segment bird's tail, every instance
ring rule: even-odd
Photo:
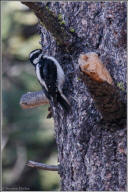
[[[70,105],[67,99],[61,92],[61,95],[59,91],[57,95],[57,100],[66,112],[69,112],[71,107],[70,106]]]

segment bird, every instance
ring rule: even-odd
[[[44,55],[41,49],[36,49],[32,51],[31,51],[29,55],[29,59],[33,66],[34,66],[37,78],[45,94],[48,99],[54,102],[54,104],[58,104],[59,103],[66,112],[69,112],[70,110],[70,104],[63,92],[63,88],[65,80],[65,75],[63,70],[61,66],[57,60],[54,57],[50,56]]]

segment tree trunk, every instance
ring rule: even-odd
[[[118,118],[111,121],[105,121],[105,118],[97,106],[94,95],[97,89],[96,86],[91,93],[91,91],[87,83],[80,78],[78,61],[80,53],[94,52],[97,53],[113,79],[114,85],[118,91],[121,101],[126,108],[126,38],[126,2],[53,2],[49,3],[43,3],[47,8],[54,12],[54,14],[61,18],[62,27],[64,23],[62,17],[65,22],[66,28],[68,28],[74,38],[72,42],[72,47],[70,47],[65,44],[58,46],[54,38],[51,33],[46,30],[47,26],[44,27],[40,24],[42,50],[47,43],[49,45],[49,49],[43,51],[46,53],[56,58],[59,62],[64,70],[66,77],[64,92],[71,105],[71,110],[69,114],[64,113],[63,109],[59,105],[56,107],[51,103],[55,125],[55,133],[58,150],[59,173],[61,178],[61,190],[72,191],[74,190],[79,191],[126,191],[126,111]],[[110,110],[110,115],[107,111],[106,117],[120,111],[120,108],[116,109],[115,112],[111,112],[113,105],[113,100],[109,98]],[[111,86],[107,94],[112,91]],[[99,102],[100,107],[103,101]],[[65,51],[66,46],[69,48]],[[104,89],[104,85],[100,90]],[[58,41],[61,45],[61,40]]]

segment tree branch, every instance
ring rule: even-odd
[[[22,2],[22,4],[24,4],[34,11],[35,14],[41,22],[41,24],[43,24],[47,30],[48,31],[51,33],[56,40],[60,46],[63,46],[67,48],[71,46],[74,41],[74,39],[72,33],[67,29],[62,21],[61,19],[61,21],[54,15],[52,11],[51,11],[45,6],[40,2],[36,3],[37,2]]]
[[[81,77],[88,89],[92,97],[93,98],[97,108],[102,115],[104,120],[111,121],[115,121],[120,119],[124,117],[126,117],[126,108],[125,104],[121,101],[121,99],[118,88],[114,86],[113,80],[112,79],[108,71],[102,63],[97,54],[92,52],[91,53],[83,54],[81,54],[78,61],[79,63],[80,69],[83,73],[80,74]]]
[[[29,92],[23,95],[22,96],[20,100],[20,104],[22,108],[32,108],[40,106],[40,105],[49,104],[49,101],[45,95],[43,91],[39,91],[35,92]]]
[[[32,161],[28,161],[28,163],[26,165],[30,167],[37,168],[50,171],[58,171],[59,170],[58,166],[52,165],[47,165],[45,164]]]

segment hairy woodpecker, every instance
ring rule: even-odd
[[[55,104],[58,103],[62,106],[65,111],[69,111],[70,109],[70,105],[62,90],[65,79],[64,71],[58,62],[55,58],[51,56],[43,55],[42,50],[40,49],[36,49],[31,52],[29,56],[31,62],[35,68],[37,78],[41,85],[48,99],[53,101]]]

